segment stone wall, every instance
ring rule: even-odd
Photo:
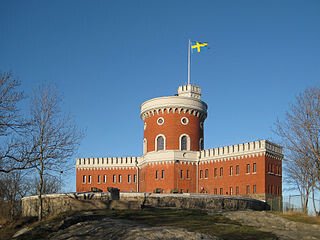
[[[268,210],[269,206],[264,202],[254,199],[224,196],[193,194],[160,194],[138,193],[120,193],[120,200],[112,200],[109,193],[94,193],[89,192],[85,193],[50,194],[43,196],[44,217],[56,215],[62,212],[98,209],[140,209],[146,207],[183,208],[213,210],[243,210],[247,209],[258,210]],[[37,216],[38,202],[38,196],[30,196],[22,199],[22,216]]]

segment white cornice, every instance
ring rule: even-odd
[[[144,156],[142,161],[138,163],[138,166],[141,166],[147,164],[167,163],[170,162],[181,161],[187,163],[194,163],[198,161],[198,151],[185,151],[171,150],[167,150],[165,151],[149,152],[145,155]]]
[[[164,113],[164,111],[181,112],[188,112],[195,115],[199,116],[206,119],[207,111],[207,104],[199,99],[187,97],[177,96],[169,96],[165,97],[154,98],[142,103],[141,108],[141,113],[140,115],[143,120],[147,117],[155,114]]]

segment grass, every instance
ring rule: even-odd
[[[218,213],[208,215],[206,211],[194,210],[170,209],[145,209],[142,211],[114,211],[111,217],[113,218],[130,220],[132,221],[150,226],[168,226],[184,228],[190,231],[203,233],[220,237],[223,239],[257,239],[257,235],[261,239],[278,239],[274,234],[260,231],[252,227],[241,225],[239,222],[231,220]]]
[[[241,225],[238,221],[231,220],[218,213],[208,215],[206,211],[196,210],[168,209],[145,209],[143,210],[100,210],[90,211],[95,214],[87,216],[84,212],[70,213],[64,213],[59,216],[40,222],[35,222],[30,225],[34,230],[20,239],[44,239],[48,238],[47,236],[61,228],[61,221],[68,219],[69,215],[77,216],[77,221],[83,221],[98,220],[107,217],[124,220],[130,222],[147,226],[161,227],[175,227],[184,228],[190,231],[203,233],[219,237],[223,239],[278,239],[274,234],[260,231],[252,227]],[[18,229],[12,225],[11,228],[7,228],[7,234],[5,235],[0,231],[0,239],[9,239]],[[73,221],[70,225],[75,224]]]
[[[274,212],[274,214],[276,214],[282,217],[291,221],[304,223],[311,224],[315,224],[320,225],[320,217],[318,216],[309,216],[302,213],[296,212],[290,212],[284,213]]]

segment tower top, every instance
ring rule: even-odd
[[[185,85],[179,86],[178,91],[178,96],[188,97],[195,98],[200,100],[201,98],[201,88],[198,86],[190,84]]]

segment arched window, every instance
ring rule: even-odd
[[[186,150],[190,150],[190,137],[188,135],[184,134],[180,136],[180,149],[181,151]]]
[[[187,136],[182,136],[181,139],[181,150],[187,150]]]
[[[143,154],[146,154],[147,152],[147,139],[144,139],[143,142]]]
[[[160,135],[156,137],[156,151],[165,150],[165,137],[162,135]]]
[[[202,150],[204,149],[204,145],[203,138],[200,138],[199,143],[199,149]]]

